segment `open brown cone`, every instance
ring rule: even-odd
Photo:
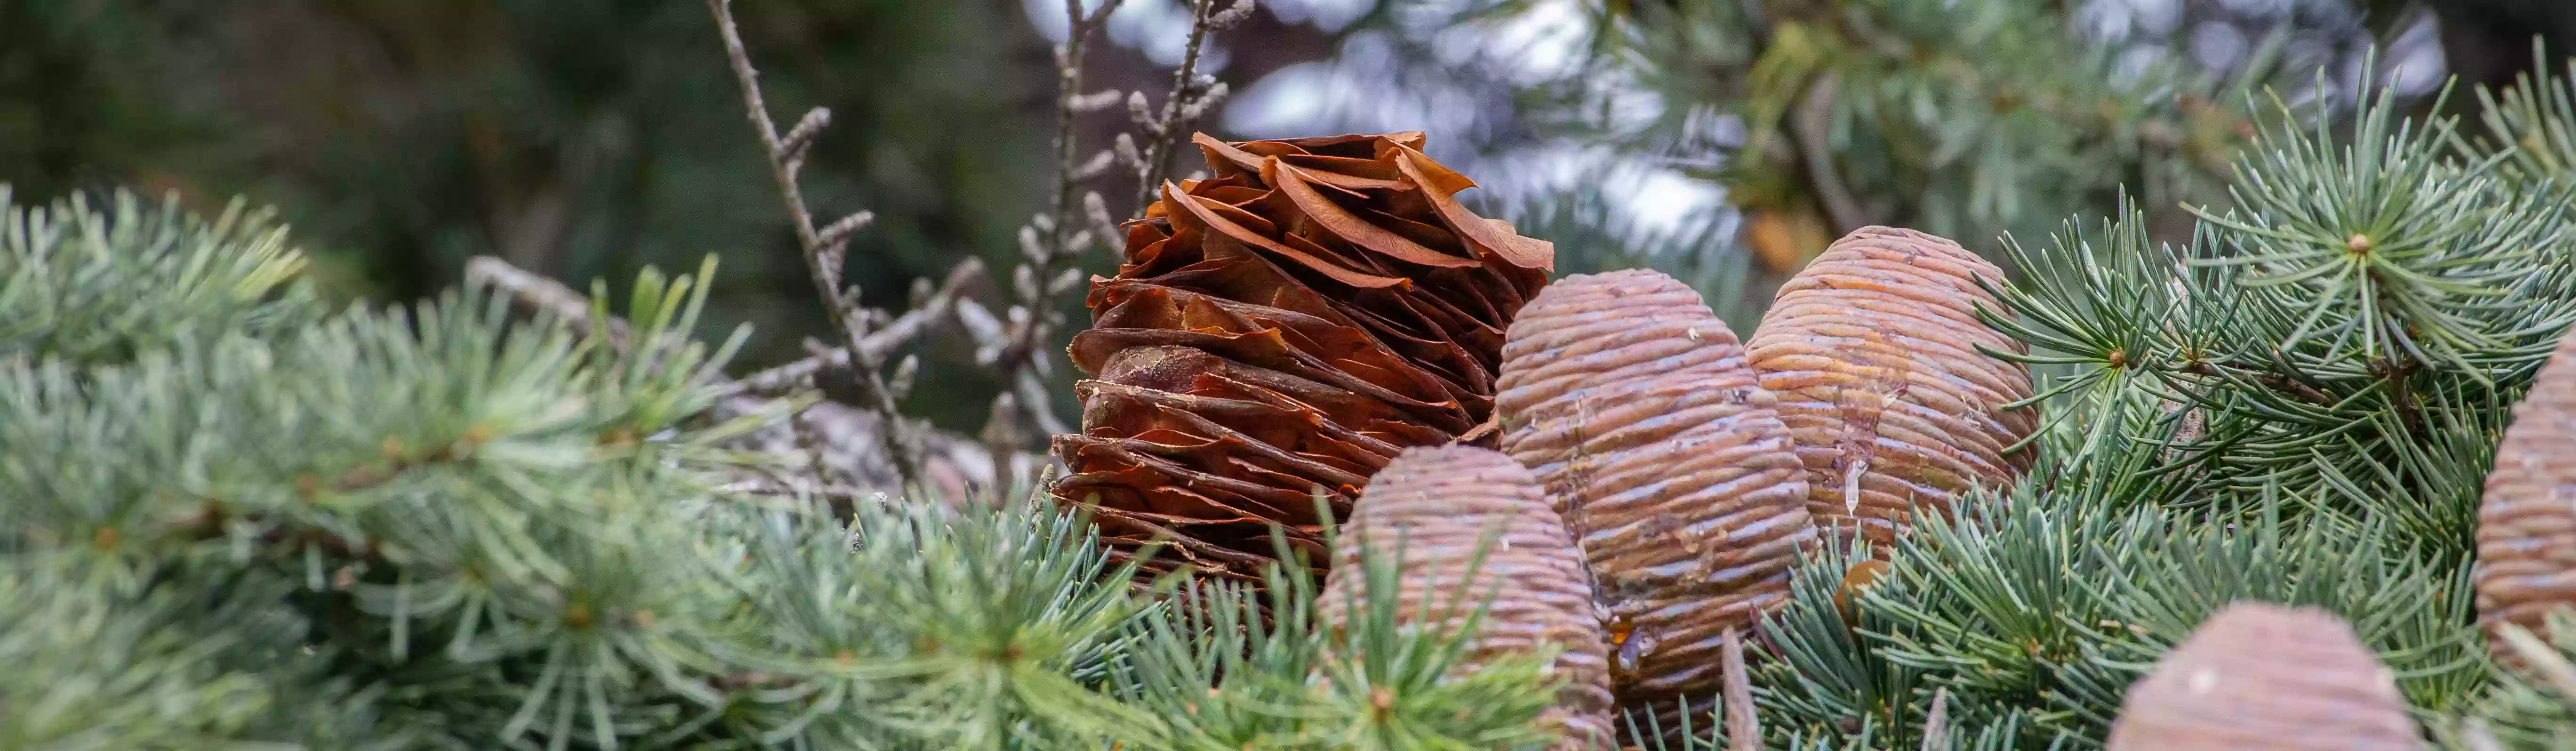
[[[1527,468],[1492,450],[1463,447],[1409,449],[1375,476],[1357,504],[1333,554],[1335,561],[1317,605],[1327,628],[1348,623],[1354,605],[1366,607],[1368,593],[1359,555],[1365,546],[1391,556],[1398,553],[1399,618],[1409,621],[1447,616],[1452,627],[1468,615],[1488,591],[1495,595],[1483,618],[1468,669],[1496,654],[1529,653],[1548,643],[1560,646],[1551,675],[1568,680],[1548,716],[1568,732],[1561,749],[1603,748],[1613,737],[1612,704],[1602,630],[1593,609],[1582,556]],[[1482,564],[1470,571],[1481,548]]]
[[[1809,474],[1809,511],[1817,525],[1884,543],[1909,526],[1913,508],[1946,513],[1958,496],[1980,483],[1990,488],[2006,485],[2028,466],[2030,451],[2007,451],[2035,429],[2035,409],[2004,407],[2033,393],[2027,367],[1979,351],[2023,352],[2026,346],[1977,320],[1977,308],[2002,309],[1975,279],[2002,280],[2000,269],[1949,240],[1911,230],[1866,226],[1837,241],[1783,287],[1749,345],[1749,359],[1764,387],[1777,394],[1779,415],[1794,436]]]
[[[1505,425],[1501,448],[1536,473],[1588,556],[1599,599],[1607,608],[1621,700],[1658,700],[1715,686],[1721,635],[1728,628],[1749,631],[1760,615],[1787,602],[1790,567],[1815,534],[1806,509],[1807,474],[1734,335],[1690,287],[1656,271],[1634,270],[1568,277],[1539,293],[1509,330],[1497,403]]]
[[[1091,506],[1107,541],[1124,553],[1163,539],[1154,569],[1186,565],[1251,582],[1273,558],[1272,523],[1319,567],[1324,562],[1315,495],[1343,515],[1368,478],[1406,447],[1445,444],[1488,420],[1504,331],[1525,301],[1547,282],[1553,247],[1461,208],[1453,195],[1475,184],[1423,156],[1420,132],[1234,143],[1197,136],[1215,177],[1166,185],[1145,219],[1128,224],[1124,262],[1115,278],[1094,278],[1088,300],[1095,322],[1071,341],[1071,361],[1090,377],[1075,388],[1084,408],[1082,434],[1056,437],[1054,449],[1070,471],[1052,490],[1060,502]]]
[[[2413,751],[2424,746],[2391,673],[2339,617],[2311,608],[2291,609],[2260,603],[2239,603],[2214,614],[2159,662],[2154,671],[2130,688],[2107,743],[2107,751]]]
[[[2561,339],[2524,399],[2516,405],[2485,486],[2476,533],[2477,562],[2473,576],[2478,610],[2494,655],[2511,665],[2521,662],[2501,639],[2503,625],[2512,624],[2546,635],[2545,613],[2559,607],[2576,606],[2576,494],[2563,489],[2576,485],[2576,335]]]

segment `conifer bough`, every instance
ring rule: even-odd
[[[2107,742],[2107,751],[2217,751],[2235,749],[2275,749],[2281,751],[2413,751],[2424,746],[2391,673],[2341,619],[2319,610],[2250,603],[2235,604],[2212,616],[2163,659],[2149,676],[2132,686]]]
[[[1978,308],[2004,309],[1977,280],[2002,281],[2001,269],[1949,240],[1914,230],[1864,226],[1836,242],[1782,288],[1750,343],[1748,357],[1764,388],[1777,394],[1780,414],[1809,473],[1809,512],[1817,524],[1885,543],[1907,526],[1914,508],[1945,513],[1960,495],[1977,485],[2002,487],[2028,467],[2031,452],[2011,450],[2037,427],[2035,408],[2007,408],[2033,393],[2028,367],[1980,351],[2022,353],[2026,346],[1978,320]]]
[[[1060,501],[1092,507],[1107,539],[1129,551],[1161,539],[1171,546],[1156,557],[1160,569],[1182,564],[1255,582],[1272,556],[1271,524],[1283,527],[1292,546],[1323,556],[1314,496],[1319,491],[1341,515],[1371,475],[1407,447],[1446,444],[1488,421],[1505,330],[1520,307],[1548,281],[1553,247],[1465,210],[1453,196],[1475,184],[1422,155],[1422,133],[1399,133],[1232,143],[1196,136],[1215,177],[1165,185],[1144,219],[1129,223],[1125,258],[1116,277],[1094,279],[1088,300],[1095,322],[1070,342],[1071,361],[1091,378],[1076,385],[1084,410],[1082,434],[1057,437],[1054,448],[1071,470],[1053,489]]]
[[[1491,594],[1492,601],[1475,625],[1474,649],[1479,656],[1531,652],[1551,643],[1558,648],[1550,674],[1567,680],[1549,716],[1567,731],[1561,750],[1599,748],[1613,738],[1612,703],[1603,636],[1582,554],[1529,470],[1494,450],[1460,446],[1409,449],[1379,472],[1367,486],[1334,548],[1334,563],[1317,605],[1328,627],[1347,623],[1354,613],[1367,612],[1368,569],[1359,564],[1367,546],[1395,559],[1399,617],[1408,622],[1435,621],[1456,629]]]
[[[2486,482],[2475,536],[2478,562],[2474,574],[2480,620],[2499,659],[2514,660],[2503,639],[2503,629],[2508,623],[2545,634],[2544,616],[2551,610],[2576,604],[2576,498],[2561,489],[2576,483],[2576,337],[2561,338],[2524,400],[2516,406]]]
[[[1540,292],[1510,329],[1497,404],[1505,425],[1499,441],[1504,451],[1534,471],[1588,554],[1600,598],[1609,608],[1622,694],[1665,696],[1715,686],[1722,634],[1728,629],[1750,630],[1756,618],[1787,600],[1790,568],[1815,534],[1806,509],[1807,477],[1768,392],[1760,387],[1735,336],[1690,287],[1657,271],[1633,270],[1569,277]]]

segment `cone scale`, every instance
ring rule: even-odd
[[[1370,477],[1407,447],[1445,445],[1489,420],[1504,333],[1517,311],[1547,282],[1553,247],[1466,211],[1454,196],[1475,184],[1424,156],[1420,132],[1230,143],[1197,136],[1213,177],[1165,185],[1144,219],[1129,223],[1123,264],[1116,276],[1094,279],[1087,301],[1095,320],[1068,348],[1073,364],[1089,377],[1075,387],[1083,406],[1083,433],[1057,437],[1053,447],[1070,472],[1052,488],[1058,501],[1091,509],[1107,541],[1124,554],[1158,541],[1168,545],[1152,559],[1155,569],[1186,565],[1211,574],[1255,582],[1274,556],[1273,523],[1318,565],[1325,561],[1315,495],[1342,516]]]

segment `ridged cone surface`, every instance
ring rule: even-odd
[[[1498,654],[1525,653],[1549,642],[1561,646],[1551,672],[1568,680],[1549,716],[1568,731],[1562,749],[1584,749],[1594,739],[1606,744],[1613,738],[1612,703],[1602,629],[1593,608],[1581,554],[1529,471],[1502,454],[1479,447],[1410,448],[1371,480],[1342,532],[1318,607],[1324,623],[1337,627],[1348,622],[1352,603],[1365,607],[1368,593],[1359,553],[1365,544],[1389,556],[1401,546],[1399,575],[1400,617],[1409,621],[1447,612],[1450,607],[1471,608],[1481,599],[1455,602],[1481,544],[1485,554],[1469,590],[1473,599],[1497,593],[1480,626],[1473,663]],[[1486,545],[1488,531],[1499,535]]]
[[[1095,320],[1069,347],[1072,363],[1091,378],[1076,385],[1084,409],[1082,434],[1056,437],[1054,449],[1071,471],[1052,490],[1064,504],[1092,504],[1105,538],[1123,552],[1165,537],[1155,569],[1184,565],[1252,582],[1275,555],[1268,525],[1281,524],[1293,545],[1324,561],[1313,494],[1321,490],[1334,514],[1344,514],[1366,480],[1406,447],[1443,444],[1488,420],[1504,331],[1522,304],[1547,282],[1553,247],[1459,207],[1454,194],[1475,184],[1422,156],[1421,133],[1230,143],[1197,136],[1215,177],[1166,185],[1145,219],[1128,224],[1124,262],[1115,278],[1094,278],[1087,301]]]
[[[2475,538],[2478,553],[2474,579],[2481,622],[2489,633],[2491,650],[2510,663],[2519,661],[2501,639],[2501,629],[2507,622],[2546,635],[2544,616],[2557,607],[2576,606],[2576,335],[2561,339],[2524,399],[2515,406],[2485,486]]]
[[[2425,747],[2391,673],[2341,619],[2319,610],[2240,602],[2215,614],[2157,664],[2153,672],[2131,687],[2107,743],[2107,751],[2413,751]]]
[[[2028,466],[2030,451],[2005,452],[2035,429],[2036,410],[2002,408],[2033,393],[2027,367],[1982,353],[1978,345],[2002,352],[2026,352],[2025,346],[1976,319],[1976,308],[2003,309],[1974,279],[2002,280],[2000,269],[1949,240],[1903,228],[1865,227],[1837,241],[1782,288],[1749,345],[1748,358],[1765,388],[1777,394],[1779,415],[1794,437],[1809,474],[1809,510],[1817,525],[1886,542],[1909,526],[1912,507],[1944,512],[1971,486],[2006,486]]]
[[[1587,554],[1601,601],[1608,608],[1621,698],[1659,698],[1716,685],[1721,633],[1730,627],[1749,632],[1760,615],[1787,602],[1790,567],[1816,534],[1806,509],[1807,473],[1767,391],[1760,387],[1735,336],[1690,287],[1656,271],[1635,270],[1567,277],[1539,293],[1510,328],[1497,403],[1504,422],[1501,450],[1534,471]]]

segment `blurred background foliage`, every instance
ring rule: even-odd
[[[2142,196],[2168,234],[2189,231],[2180,203],[2209,199],[2226,181],[2213,169],[2242,136],[2245,97],[2264,88],[2330,118],[2367,73],[2395,83],[2424,109],[2445,74],[2496,86],[2533,67],[2532,34],[2559,50],[2576,44],[2576,2],[2529,0],[1264,0],[1252,20],[1217,39],[1214,72],[1238,93],[1210,128],[1228,139],[1414,129],[1432,133],[1432,155],[1483,181],[1482,209],[1559,243],[1563,272],[1655,265],[1700,285],[1727,319],[1748,330],[1778,279],[1843,231],[1866,222],[1923,227],[1991,252],[2005,233],[2032,240],[2073,216],[2106,216],[2123,189]],[[575,284],[722,255],[707,327],[757,326],[741,369],[787,361],[826,327],[742,115],[705,9],[698,0],[0,0],[0,177],[30,199],[127,184],[211,211],[236,194],[281,208],[336,295],[409,300],[455,283],[467,258],[488,253]],[[1058,0],[746,0],[739,12],[779,113],[828,105],[840,126],[818,143],[806,187],[819,211],[873,210],[879,220],[853,242],[851,278],[882,301],[972,253],[1006,267],[1015,230],[1046,203],[1053,78],[1048,47],[1063,28]],[[1089,72],[1095,86],[1160,92],[1187,23],[1173,0],[1126,0]],[[951,430],[973,430],[999,383],[976,367],[961,337],[932,338],[909,410]],[[1089,114],[1077,131],[1095,149],[1124,127],[1123,111]]]

